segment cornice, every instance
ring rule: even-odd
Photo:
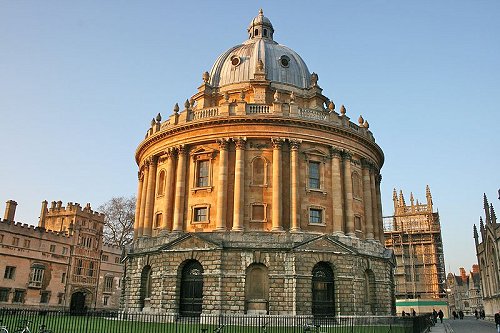
[[[150,136],[145,139],[140,143],[135,152],[136,163],[139,164],[138,158],[146,149],[170,136],[174,135],[178,133],[199,128],[224,125],[237,124],[266,124],[280,126],[286,125],[304,127],[311,129],[317,129],[341,135],[368,146],[377,151],[380,156],[382,166],[384,162],[384,155],[382,150],[376,143],[360,134],[346,127],[342,127],[308,120],[300,118],[284,118],[280,116],[273,116],[267,115],[264,117],[239,117],[235,116],[219,118],[214,118],[203,120],[184,123],[165,129]]]

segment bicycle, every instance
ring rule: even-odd
[[[32,333],[29,327],[29,325],[33,322],[28,320],[23,320],[21,326],[16,329],[13,333]],[[39,324],[39,329],[37,333],[52,333],[52,331],[48,329],[46,329],[46,325],[42,324],[40,326]],[[8,333],[8,332],[9,331],[5,332]]]
[[[0,333],[9,333],[7,329],[7,326],[3,325],[3,320],[0,320]]]

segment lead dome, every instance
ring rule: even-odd
[[[210,74],[210,84],[215,87],[221,87],[232,84],[251,81],[250,80],[255,78],[255,74],[260,59],[263,62],[266,78],[272,82],[282,83],[300,88],[309,88],[311,75],[306,64],[300,56],[293,50],[273,40],[274,33],[274,29],[270,20],[264,16],[261,8],[258,15],[249,23],[248,32],[249,38],[243,43],[233,47],[220,55],[212,67]]]

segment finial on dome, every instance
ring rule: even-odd
[[[318,74],[314,72],[311,75],[311,86],[315,87],[316,86],[318,85],[317,82],[319,79]]]
[[[328,104],[328,108],[330,111],[331,112],[335,110],[335,103],[334,105],[333,101],[330,100]]]
[[[263,10],[261,7],[259,10],[259,15],[263,15]]]
[[[345,116],[346,114],[346,109],[344,105],[341,105],[340,112],[342,116]]]
[[[162,122],[161,121],[162,118],[160,113],[158,113],[156,117],[156,121],[158,122]]]
[[[178,103],[176,103],[173,109],[173,110],[176,115],[179,111],[179,107]]]
[[[358,119],[359,126],[362,127],[363,127],[364,119],[361,114]]]
[[[247,30],[249,34],[249,39],[258,38],[268,38],[272,40],[273,38],[274,29],[269,19],[263,15],[263,11],[264,10],[260,9],[258,14],[251,22]]]

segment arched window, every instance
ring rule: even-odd
[[[140,302],[140,309],[144,308],[145,304],[145,300],[150,298],[151,297],[152,285],[151,273],[152,274],[151,266],[148,265],[143,268],[141,275],[140,297],[139,304]]]
[[[181,275],[180,302],[179,311],[181,316],[190,317],[198,317],[202,314],[203,296],[203,267],[197,260],[190,260],[184,264]]]
[[[262,157],[257,157],[253,159],[252,164],[252,185],[266,185],[266,178],[267,174],[266,170],[267,166],[266,160]]]
[[[158,178],[158,182],[157,195],[164,195],[165,189],[165,170],[161,170]]]
[[[333,277],[333,271],[327,262],[320,262],[314,266],[312,273],[312,314],[315,316],[334,316],[335,314],[334,282]]]
[[[364,276],[364,297],[364,303],[365,313],[368,314],[375,314],[375,279],[373,271],[369,269],[365,271]]]
[[[254,263],[247,267],[245,285],[245,312],[251,314],[268,314],[269,289],[269,284],[268,269],[265,265]]]
[[[255,29],[255,36],[258,36],[259,34],[259,30],[257,29]]]
[[[358,173],[357,172],[353,172],[352,175],[353,197],[357,198],[361,198],[361,186],[360,177]]]

